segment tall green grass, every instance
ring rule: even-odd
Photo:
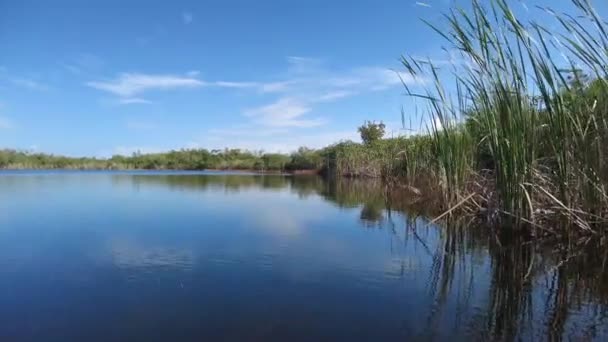
[[[430,86],[421,94],[408,89],[408,94],[428,101],[429,133],[433,139],[434,173],[443,187],[443,192],[450,206],[463,204],[462,198],[471,198],[469,205],[520,228],[523,222],[535,225],[545,221],[563,217],[585,230],[595,232],[597,223],[606,221],[608,204],[608,172],[606,144],[608,137],[608,30],[605,23],[587,0],[572,0],[573,8],[579,13],[559,14],[547,9],[539,9],[544,15],[553,17],[562,29],[553,31],[533,22],[525,22],[516,16],[506,0],[492,0],[487,3],[474,0],[470,11],[455,8],[445,16],[450,28],[445,32],[429,24],[448,44],[448,49],[459,52],[460,61],[452,66],[451,78],[446,78],[444,72],[430,60],[423,61],[410,57],[402,57],[403,66],[415,77],[427,79]],[[427,152],[408,159],[429,159]]]

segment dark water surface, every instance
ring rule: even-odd
[[[432,227],[416,215],[387,209],[399,205],[385,199],[381,185],[371,182],[341,180],[329,182],[320,178],[207,173],[4,172],[0,174],[0,341],[142,341],[359,340],[607,340],[608,299],[605,250],[572,255],[545,245],[517,244],[513,248],[500,243],[487,230]]]

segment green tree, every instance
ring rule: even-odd
[[[358,128],[358,132],[360,133],[362,141],[367,145],[371,144],[382,139],[385,133],[385,124],[382,122],[378,123],[369,121],[366,121],[363,125]]]

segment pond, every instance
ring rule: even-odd
[[[608,277],[603,271],[606,260],[606,249],[590,253],[568,253],[549,244],[501,243],[489,230],[466,227],[436,227],[412,211],[394,209],[399,207],[378,182],[358,180],[325,180],[319,177],[207,172],[57,172],[24,171],[0,173],[0,340],[7,341],[216,340],[250,341],[285,340],[528,340],[547,339],[603,340],[607,339]]]

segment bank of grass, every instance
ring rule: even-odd
[[[572,7],[577,13],[558,14],[548,9],[539,10],[559,24],[559,29],[550,30],[538,24],[521,20],[505,0],[473,1],[470,12],[454,8],[446,17],[450,27],[446,32],[434,28],[448,43],[447,49],[458,52],[457,62],[449,67],[435,65],[433,61],[402,57],[403,66],[414,78],[425,80],[427,87],[422,93],[406,87],[409,95],[424,100],[428,125],[426,133],[405,138],[383,140],[366,145],[343,142],[325,150],[327,169],[338,175],[382,177],[390,183],[393,191],[407,191],[423,200],[433,199],[433,203],[440,203],[445,217],[474,217],[511,230],[525,229],[536,234],[562,234],[574,232],[604,233],[608,220],[608,26],[588,1],[572,0]]]
[[[446,207],[456,212],[470,211],[515,229],[527,225],[548,230],[547,222],[554,224],[558,222],[592,233],[599,233],[608,218],[608,140],[608,28],[589,2],[581,0],[571,1],[578,13],[560,14],[546,10],[560,25],[560,29],[552,31],[536,23],[525,22],[516,17],[506,0],[493,0],[484,5],[474,0],[471,11],[454,10],[446,16],[451,28],[446,32],[435,30],[447,40],[450,51],[458,51],[460,62],[450,67],[452,83],[446,84],[445,72],[431,62],[408,57],[402,59],[403,65],[414,77],[426,79],[430,85],[423,94],[407,90],[411,96],[424,99],[428,106],[430,149],[410,156],[417,163],[425,163],[432,169],[422,179],[408,178],[407,183],[415,187],[426,177],[439,185]]]

